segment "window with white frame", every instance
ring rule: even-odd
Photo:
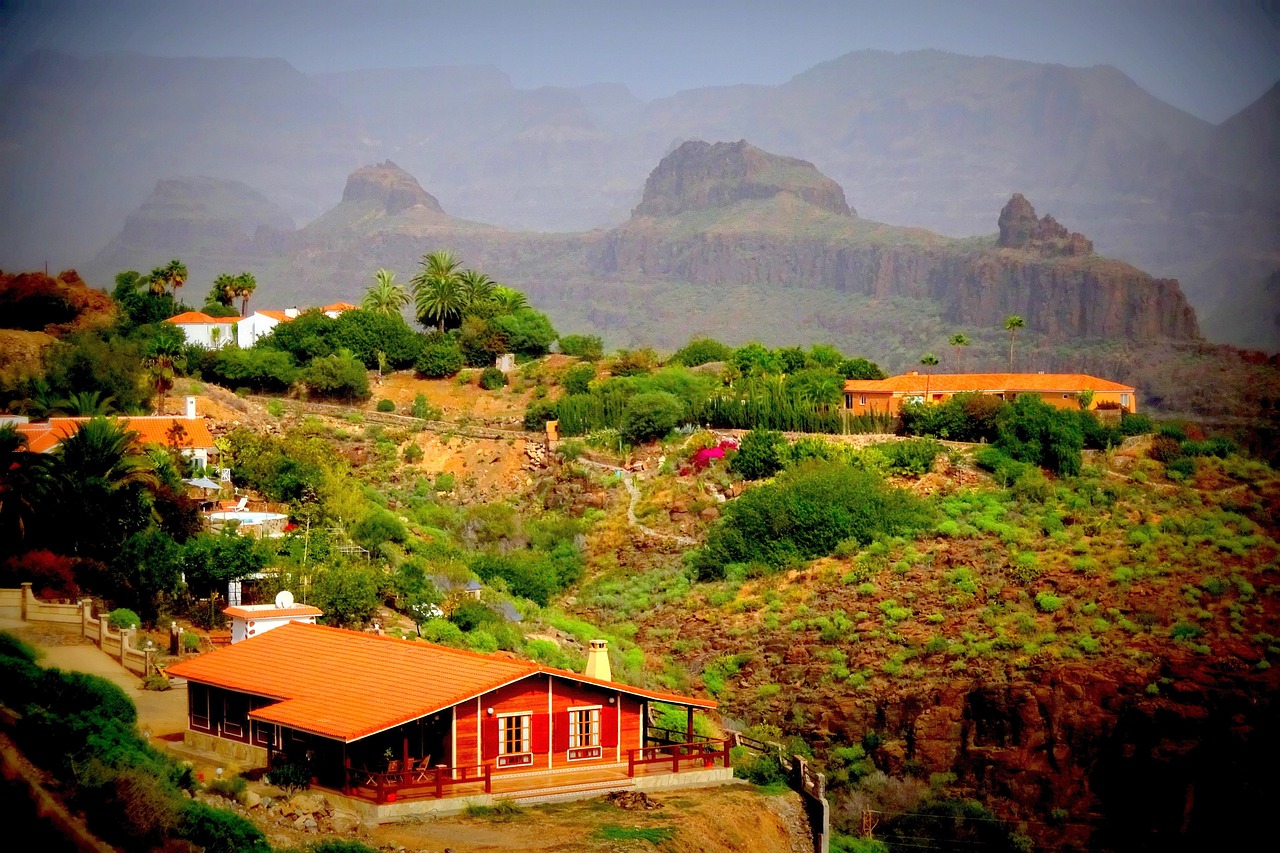
[[[569,714],[570,749],[574,749],[599,746],[601,742],[601,709],[599,705],[594,707],[570,709]]]
[[[531,751],[530,743],[531,727],[531,714],[525,713],[499,715],[498,719],[499,725],[499,755],[511,755],[527,753]]]
[[[1127,407],[1129,404],[1129,394],[1121,394],[1120,399],[1121,405]]]

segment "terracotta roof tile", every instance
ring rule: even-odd
[[[238,317],[213,317],[202,312],[194,311],[188,311],[167,319],[166,322],[177,324],[228,324],[237,322],[242,318]]]
[[[293,319],[282,310],[277,310],[269,309],[267,310],[261,310],[254,312],[262,315],[280,322],[287,322]]]
[[[139,435],[138,441],[143,444],[170,444],[169,431],[175,422],[183,427],[184,434],[177,443],[178,448],[214,448],[214,441],[203,418],[191,419],[167,416],[144,417],[120,417],[118,422]],[[50,418],[47,423],[22,425],[20,430],[29,436],[28,449],[33,452],[46,452],[53,449],[63,440],[78,431],[81,425],[92,419],[87,417]]]
[[[252,712],[254,718],[349,742],[452,706],[467,699],[541,671],[642,696],[701,707],[715,707],[713,702],[642,690],[624,685],[592,679],[576,673],[542,667],[535,663],[474,653],[430,644],[294,622],[233,645],[168,667],[168,673],[197,682],[283,700]]]
[[[324,613],[320,609],[307,605],[297,605],[286,608],[282,608],[269,605],[263,607],[253,606],[228,606],[222,612],[229,616],[249,619],[264,618],[278,618],[300,616],[319,616]]]
[[[337,302],[324,306],[321,310],[326,312],[331,311],[335,311],[339,312],[358,309],[359,306],[345,302]]]
[[[931,393],[959,393],[968,391],[999,392],[1005,391],[1022,392],[1030,391],[1075,393],[1083,390],[1133,392],[1134,387],[1083,374],[1050,374],[1046,373],[1026,374],[1001,373],[979,374],[934,374],[930,376],[922,373],[898,375],[881,380],[847,380],[844,391],[859,393],[923,393],[927,384]]]

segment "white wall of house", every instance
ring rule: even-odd
[[[237,339],[238,344],[243,350],[251,347],[260,338],[270,333],[273,328],[280,322],[273,318],[255,311],[254,313],[248,317],[242,319],[237,325],[238,330]]]
[[[198,345],[208,349],[215,349],[232,344],[235,340],[235,323],[183,323],[173,324],[182,330],[188,343]]]

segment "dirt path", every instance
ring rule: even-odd
[[[367,842],[377,846],[391,845],[412,850],[452,849],[458,853],[483,853],[514,850],[565,853],[595,853],[599,851],[670,851],[676,853],[747,851],[754,853],[803,853],[814,848],[806,825],[796,823],[796,814],[803,814],[798,794],[767,795],[750,786],[736,785],[649,795],[662,807],[652,810],[624,810],[603,799],[539,806],[510,817],[455,817],[376,827]]]
[[[620,472],[622,482],[629,495],[627,514],[628,525],[643,534],[652,537],[674,542],[689,547],[698,546],[698,541],[690,537],[662,532],[640,524],[635,513],[635,507],[640,498],[640,492],[634,481],[634,473],[584,457],[577,459],[578,463],[589,465],[605,471]]]

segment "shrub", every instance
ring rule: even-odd
[[[226,385],[238,388],[244,386],[261,391],[285,391],[297,380],[299,372],[292,356],[287,352],[265,347],[243,350],[232,346],[218,351],[209,369],[214,379]]]
[[[726,506],[722,518],[712,526],[705,545],[691,556],[695,571],[703,579],[721,577],[725,566],[733,563],[758,564],[774,568],[832,553],[839,543],[847,539],[866,545],[878,536],[899,534],[927,520],[924,507],[912,494],[891,488],[878,474],[835,463],[811,462],[785,473],[775,481],[750,490]]]
[[[201,642],[200,636],[194,632],[188,631],[183,633],[182,638],[182,650],[187,653],[193,653],[199,650]]]
[[[787,441],[781,432],[762,429],[753,429],[742,437],[739,448],[730,460],[730,468],[749,480],[757,480],[772,476],[784,468],[784,458],[787,448]]]
[[[349,840],[326,840],[311,845],[306,848],[306,853],[379,853],[375,849],[357,841]]]
[[[505,373],[495,367],[488,367],[482,372],[479,382],[480,387],[486,390],[495,390],[503,388],[507,382],[507,378]]]
[[[1129,436],[1148,434],[1153,431],[1153,425],[1151,419],[1143,414],[1133,414],[1123,411],[1121,417],[1119,429],[1122,435]]]
[[[591,361],[597,361],[603,357],[603,342],[599,336],[591,335],[568,335],[560,338],[559,343],[560,352],[567,355],[579,357]]]
[[[1055,409],[1036,396],[1025,394],[1016,399],[1013,404],[1002,409],[997,417],[997,446],[1016,460],[1032,463],[1065,475],[1079,474],[1082,462],[1081,454],[1084,438],[1076,411]]]
[[[317,396],[347,401],[369,398],[370,394],[367,373],[363,364],[344,351],[332,355],[314,359],[304,371],[302,377],[310,392]]]
[[[219,809],[197,801],[190,801],[186,806],[179,829],[179,835],[200,847],[207,853],[270,853],[271,848],[261,830],[247,818],[225,809]]]
[[[207,784],[206,790],[210,793],[238,802],[246,792],[247,782],[245,778],[239,775],[235,775],[228,778],[216,778]]]
[[[427,378],[445,378],[455,376],[464,366],[464,357],[460,347],[454,338],[442,335],[433,335],[425,342],[415,365],[416,372]]]
[[[379,602],[377,579],[371,570],[355,566],[345,567],[335,566],[327,569],[321,573],[314,587],[315,605],[324,611],[326,621],[340,625],[362,624],[371,617]]]
[[[413,366],[422,349],[424,338],[412,330],[399,314],[388,315],[357,309],[345,311],[336,318],[330,339],[335,350],[346,349],[367,368],[374,369],[379,366],[378,353],[382,353],[388,365],[394,369]]]
[[[151,691],[163,692],[169,690],[172,686],[168,678],[162,675],[156,674],[145,676],[143,683],[143,689]]]
[[[1177,480],[1187,480],[1195,474],[1195,460],[1187,456],[1180,456],[1169,461],[1166,465],[1166,474],[1170,479]]]
[[[523,421],[524,429],[531,431],[542,431],[548,421],[557,420],[557,404],[542,400],[534,400],[527,406]]]
[[[712,362],[727,362],[732,358],[734,350],[726,345],[713,339],[704,338],[691,340],[671,357],[670,362],[688,367],[693,367]]]
[[[1151,444],[1147,452],[1148,457],[1158,462],[1167,463],[1182,455],[1181,442],[1175,437],[1164,435],[1158,435],[1152,439]]]
[[[439,420],[442,416],[442,412],[437,408],[430,404],[425,394],[419,393],[415,397],[411,407],[410,413],[413,417],[428,420]]]
[[[395,403],[389,399],[383,398],[378,401],[376,405],[376,411],[387,413],[391,413],[395,411]]]
[[[0,632],[0,659],[8,658],[29,663],[34,663],[41,657],[38,649],[8,632]]]
[[[92,760],[80,768],[76,801],[84,811],[89,827],[102,839],[123,849],[149,849],[161,842],[179,828],[182,815],[177,791],[167,780],[142,767],[112,768],[99,760]]]
[[[999,484],[1006,487],[1012,484],[1027,470],[1028,466],[1011,458],[999,448],[992,446],[980,448],[972,454],[975,462],[979,467],[992,473]]]
[[[113,628],[117,630],[132,628],[137,628],[141,626],[141,621],[137,613],[131,610],[124,608],[118,608],[108,613],[108,624]]]
[[[919,476],[928,473],[932,468],[935,458],[944,451],[943,446],[933,439],[914,439],[904,441],[890,442],[874,445],[873,449],[884,459],[889,470],[894,473]]]
[[[631,444],[639,444],[649,440],[662,437],[677,425],[684,412],[684,406],[676,396],[667,392],[658,391],[637,394],[628,402],[624,412],[620,431],[624,440]]]
[[[33,594],[38,598],[45,599],[57,598],[74,599],[80,595],[80,590],[75,581],[73,561],[69,557],[46,550],[35,550],[13,556],[6,560],[0,568],[0,586],[16,588],[23,582],[31,582]]]
[[[410,443],[405,448],[402,454],[404,461],[409,464],[415,464],[419,462],[424,458],[425,454],[421,446],[414,443]]]
[[[280,766],[272,768],[265,778],[269,784],[282,789],[288,793],[306,789],[310,786],[310,772],[306,766],[301,764],[285,764]]]
[[[596,376],[596,369],[593,363],[582,363],[573,366],[566,370],[560,382],[568,394],[584,394],[588,392],[590,383]]]
[[[1062,599],[1047,592],[1039,592],[1035,598],[1035,602],[1038,609],[1046,613],[1051,613],[1060,609],[1063,603]]]
[[[511,352],[530,357],[538,357],[546,354],[557,338],[557,334],[545,314],[531,308],[524,308],[512,313],[496,316],[489,322],[506,342],[507,349]]]

